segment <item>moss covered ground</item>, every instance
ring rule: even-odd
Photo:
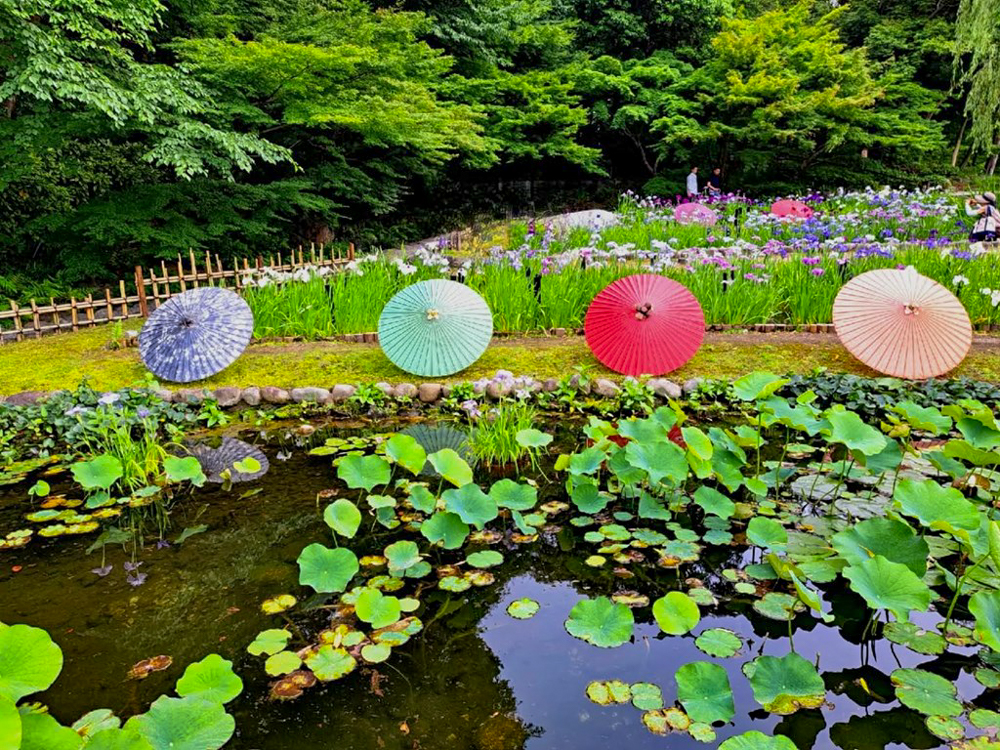
[[[101,328],[0,346],[0,395],[29,390],[53,390],[75,386],[85,378],[97,389],[112,389],[142,382],[147,375],[135,348],[107,349],[108,331]],[[376,344],[333,342],[272,342],[252,345],[236,363],[223,372],[196,385],[211,387],[227,385],[329,386],[338,383],[412,381],[416,379],[393,366]],[[703,346],[691,362],[669,376],[678,382],[691,377],[734,378],[754,370],[768,370],[778,373],[806,373],[818,368],[869,375],[875,374],[855,361],[832,335],[777,333],[707,333]],[[557,377],[572,373],[574,367],[585,366],[593,376],[617,377],[598,363],[581,337],[527,337],[495,340],[483,357],[467,370],[443,381],[473,380],[503,369],[540,378]],[[952,374],[993,381],[1000,381],[1000,339],[978,338],[967,360]]]

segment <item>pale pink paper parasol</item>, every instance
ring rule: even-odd
[[[674,212],[674,220],[678,223],[683,225],[692,224],[697,224],[708,227],[716,225],[717,219],[717,215],[715,211],[706,205],[696,202],[692,202],[679,205]]]
[[[961,363],[971,347],[972,329],[968,314],[959,300],[942,285],[908,268],[872,270],[855,277],[840,290],[833,305],[833,321],[840,340],[850,353],[869,367],[890,376],[917,380],[943,375]]]

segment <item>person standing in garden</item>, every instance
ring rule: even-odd
[[[996,241],[1000,232],[1000,210],[997,206],[997,199],[994,192],[986,192],[967,201],[966,212],[969,216],[978,217],[969,238],[970,242]]]
[[[717,197],[721,196],[721,167],[715,167],[709,177],[707,185],[708,192],[711,197]]]
[[[698,183],[698,166],[693,166],[687,177],[686,189],[688,200],[695,200],[698,196],[699,192]]]

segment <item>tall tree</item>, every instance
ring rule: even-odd
[[[987,170],[991,175],[995,173],[1000,145],[1000,0],[961,0],[956,24],[955,67],[957,79],[963,85],[968,87],[965,109],[965,113],[971,120],[970,134],[974,147],[984,153],[990,154]]]

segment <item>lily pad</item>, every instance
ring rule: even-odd
[[[694,494],[695,502],[704,510],[706,514],[711,514],[724,519],[730,518],[735,512],[736,508],[735,503],[719,491],[703,485]]]
[[[20,721],[21,739],[20,750],[78,750],[82,744],[82,738],[70,728],[63,726],[41,706],[21,706],[20,711]]]
[[[965,729],[962,723],[951,717],[939,716],[928,716],[925,721],[928,730],[936,736],[944,740],[955,741],[962,739],[965,734]]]
[[[390,573],[400,574],[410,568],[417,565],[422,561],[417,544],[415,542],[407,540],[401,540],[387,546],[384,550],[384,556],[387,560]]]
[[[319,593],[343,592],[354,576],[359,572],[360,568],[357,557],[351,550],[344,548],[330,549],[318,543],[314,543],[307,546],[300,555],[297,561],[300,569],[299,580],[300,584],[310,586]]]
[[[455,512],[436,512],[421,525],[420,529],[423,536],[431,542],[439,544],[445,549],[458,549],[463,545],[469,534],[470,528]]]
[[[290,651],[281,651],[270,656],[266,661],[264,667],[267,674],[271,676],[279,676],[287,674],[296,670],[301,666],[302,662],[301,658],[295,653]]]
[[[370,624],[376,629],[386,627],[398,621],[401,616],[401,608],[399,599],[393,596],[387,596],[377,589],[367,587],[357,598],[355,605],[355,612],[360,619]]]
[[[341,498],[328,505],[324,511],[324,521],[336,533],[346,538],[353,538],[357,532],[362,520],[361,514],[354,502]]]
[[[962,712],[962,706],[956,698],[956,687],[952,682],[936,674],[920,669],[897,669],[890,676],[897,697],[904,705],[928,716],[958,717]]]
[[[927,585],[911,570],[905,565],[891,561],[881,555],[876,555],[855,565],[848,566],[842,573],[849,580],[851,589],[863,597],[872,609],[886,609],[893,613],[900,622],[907,622],[912,611],[927,611],[931,600],[931,592]]]
[[[121,461],[114,456],[105,454],[84,462],[76,463],[71,466],[71,471],[75,480],[87,491],[108,490],[123,476]]]
[[[602,648],[613,648],[628,642],[632,636],[634,621],[632,611],[626,606],[614,603],[606,597],[599,597],[595,599],[583,599],[573,607],[565,624],[566,630],[575,637]]]
[[[824,702],[826,690],[822,677],[818,673],[814,665],[796,653],[792,652],[782,657],[762,656],[744,665],[744,671],[750,681],[755,699],[769,712],[783,715],[793,713],[801,708],[817,708]]]
[[[379,456],[369,455],[349,455],[340,460],[337,469],[338,478],[345,482],[350,489],[363,489],[370,492],[375,486],[388,484],[392,472],[389,463]]]
[[[506,611],[508,615],[516,619],[528,619],[534,616],[539,610],[540,606],[538,602],[529,598],[522,598],[514,601],[508,606]]]
[[[353,671],[358,663],[344,648],[335,648],[330,645],[324,645],[304,658],[305,662],[317,679],[324,682],[340,679]]]
[[[429,455],[428,459],[436,472],[442,476],[445,480],[458,487],[471,483],[473,479],[473,473],[469,466],[454,449],[446,448]]]
[[[487,550],[470,554],[466,559],[467,564],[476,568],[486,568],[498,566],[503,563],[504,558],[501,553],[491,550]]]
[[[646,711],[662,709],[664,705],[663,701],[662,692],[659,686],[649,683],[639,682],[641,683],[633,683],[630,687],[633,705],[640,710]]]
[[[735,716],[735,708],[733,696],[726,670],[721,666],[703,661],[699,661],[682,665],[675,674],[678,691],[676,696],[690,718],[695,721],[711,724],[717,721],[727,722]]]
[[[692,598],[683,592],[671,591],[653,603],[653,615],[662,631],[671,635],[682,635],[688,632],[696,626],[700,620],[700,610]]]
[[[243,686],[242,680],[233,672],[232,662],[224,659],[218,654],[210,654],[203,659],[188,666],[176,686],[176,692],[183,697],[195,697],[224,704],[232,700],[242,692]]]
[[[485,494],[476,484],[470,483],[464,485],[458,489],[450,489],[442,493],[442,498],[445,502],[446,510],[459,516],[462,522],[472,525],[480,529],[487,523],[498,516],[498,508],[496,502],[490,496]]]
[[[883,634],[890,641],[906,647],[918,653],[929,655],[935,655],[943,653],[947,647],[944,637],[937,633],[924,630],[913,623],[891,622],[884,626]]]
[[[501,479],[490,487],[489,495],[498,507],[512,510],[525,511],[533,509],[537,503],[537,489],[530,485],[516,482],[510,479]]]
[[[0,627],[0,695],[15,703],[25,696],[45,690],[52,685],[62,669],[63,657],[61,650],[45,630],[22,624]]]
[[[781,621],[791,620],[796,610],[804,607],[796,597],[780,592],[768,592],[765,596],[753,603],[754,610],[768,618]]]
[[[95,733],[85,745],[87,750],[154,750],[152,745],[140,734],[134,729],[126,729],[110,728]]]
[[[466,591],[472,587],[472,583],[464,577],[454,576],[447,576],[438,581],[438,587],[443,590],[455,593],[460,593]]]
[[[588,698],[593,702],[599,705],[608,705],[616,703],[627,703],[633,698],[629,684],[623,682],[618,680],[611,680],[609,681],[594,681],[588,684],[586,691]]]
[[[851,565],[858,565],[878,554],[893,562],[903,564],[920,577],[926,572],[929,549],[926,541],[915,533],[909,525],[901,521],[885,518],[874,518],[859,522],[845,530],[834,534],[831,540],[832,547]]]
[[[695,645],[703,652],[711,656],[722,658],[726,658],[734,656],[739,652],[743,645],[741,640],[735,632],[722,628],[713,628],[704,631],[695,639]]]
[[[228,742],[235,730],[235,720],[225,710],[222,704],[195,697],[177,698],[161,696],[151,706],[147,712],[130,718],[124,728],[135,730],[147,739],[155,750],[217,750]]]
[[[293,596],[289,594],[284,594],[264,600],[261,605],[261,610],[266,614],[277,614],[287,610],[296,605],[297,599]]]
[[[730,738],[721,743],[718,750],[797,750],[795,743],[785,736],[768,736],[756,730],[752,730]]]

